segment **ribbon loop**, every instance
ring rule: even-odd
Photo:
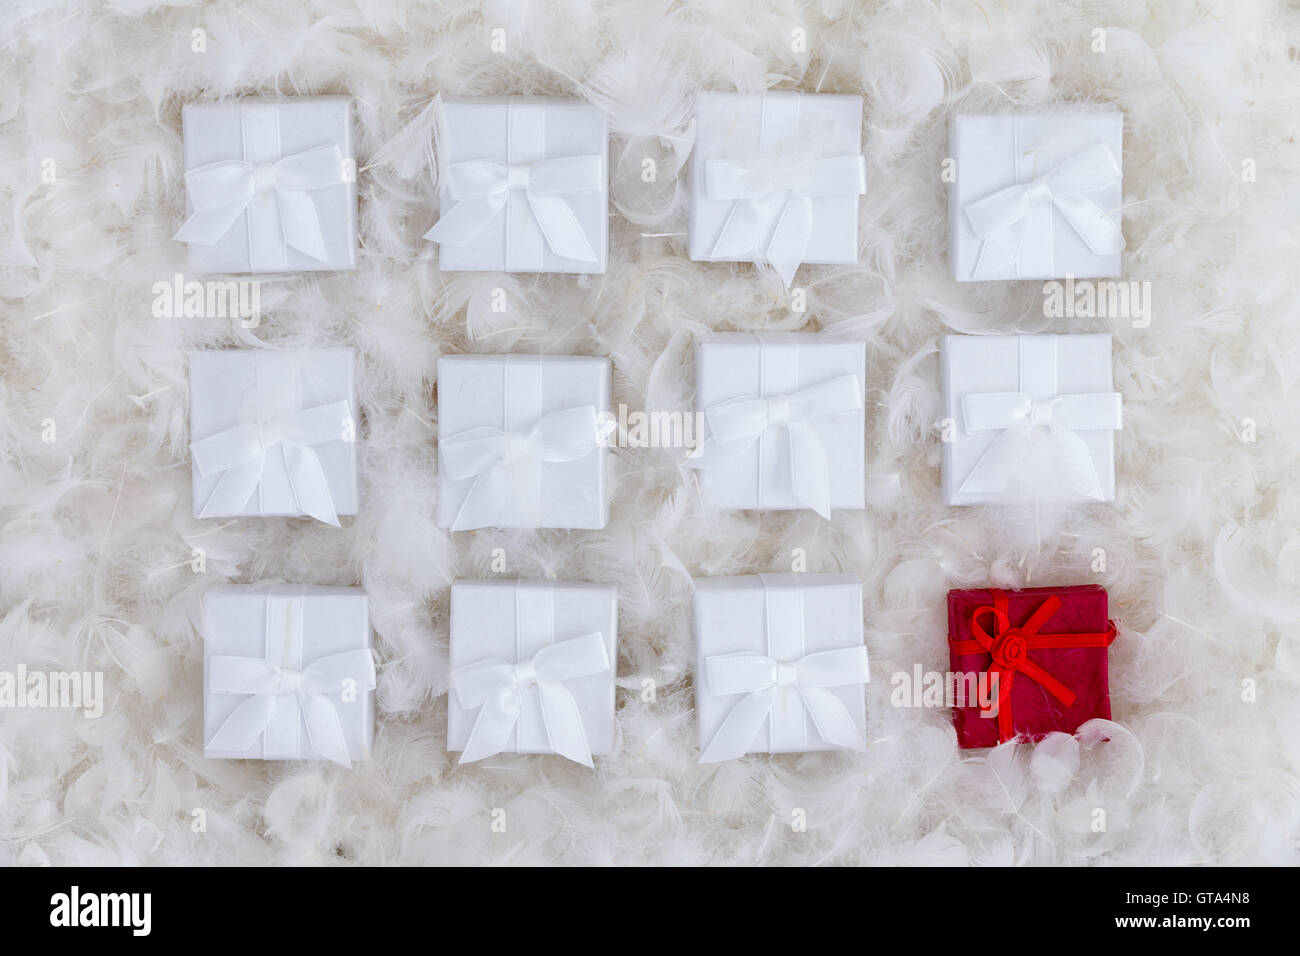
[[[174,236],[174,240],[206,246],[216,245],[245,211],[254,195],[263,192],[274,192],[284,244],[318,260],[325,261],[324,236],[311,192],[346,182],[343,155],[337,145],[327,145],[281,158],[274,163],[254,164],[241,160],[227,160],[188,170],[185,175],[187,194],[194,211]]]
[[[302,410],[273,421],[241,424],[191,443],[190,448],[195,466],[203,477],[222,476],[202,507],[199,518],[219,514],[237,514],[243,509],[261,481],[268,454],[278,449],[283,456],[295,506],[300,512],[337,527],[339,521],[323,466],[312,446],[342,439],[347,422],[352,421],[351,404],[346,400]]]
[[[809,424],[821,418],[854,412],[864,407],[861,387],[856,375],[844,375],[790,393],[771,396],[743,396],[715,404],[704,410],[710,433],[697,456],[684,461],[686,467],[701,469],[728,468],[770,428],[782,428],[790,444],[791,481],[795,500],[830,520],[829,465],[825,449]]]
[[[1126,247],[1120,224],[1084,195],[1119,182],[1121,175],[1119,163],[1105,143],[1097,143],[1070,157],[1043,175],[1027,183],[1012,185],[965,204],[964,213],[973,231],[982,242],[973,273],[977,277],[1004,270],[1015,263],[1026,234],[1031,212],[1051,205],[1096,255],[1120,253]]]
[[[460,706],[467,710],[480,708],[459,762],[469,763],[500,753],[507,745],[521,715],[523,696],[529,690],[537,694],[545,729],[552,748],[556,753],[589,767],[594,766],[580,710],[565,682],[607,672],[611,667],[603,633],[596,632],[547,645],[530,659],[513,664],[499,659],[485,660],[459,668],[451,674],[451,685]]]
[[[423,237],[428,240],[452,246],[465,246],[504,210],[511,191],[521,191],[548,247],[558,256],[595,264],[599,259],[570,205],[563,197],[567,194],[600,190],[604,184],[604,158],[599,155],[581,155],[515,165],[484,159],[477,159],[451,165],[447,172],[447,191],[454,204]]]

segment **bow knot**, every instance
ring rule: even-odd
[[[786,395],[771,396],[767,401],[767,419],[769,427],[786,425],[791,422],[792,411],[790,397]]]
[[[1070,157],[1051,170],[1027,183],[1011,185],[966,204],[964,213],[973,231],[982,242],[973,271],[976,278],[1004,270],[1015,263],[1028,232],[1032,212],[1053,207],[1096,255],[1122,252],[1125,245],[1120,225],[1084,194],[1118,183],[1121,175],[1120,165],[1105,143],[1097,143]]]
[[[790,448],[789,459],[794,500],[830,519],[830,478],[826,449],[810,424],[825,417],[855,412],[864,406],[861,386],[856,375],[845,375],[785,394],[765,397],[743,396],[710,406],[704,411],[710,434],[696,456],[685,461],[687,467],[702,469],[728,468],[771,428],[780,428],[786,435]]]
[[[515,165],[509,166],[506,183],[506,188],[510,190],[523,189],[528,189],[530,185],[531,173],[531,164],[525,164],[523,165]]]
[[[573,680],[607,672],[611,666],[604,635],[597,632],[554,643],[543,648],[530,659],[512,663],[497,659],[484,660],[456,669],[451,676],[451,684],[461,707],[467,710],[480,708],[459,762],[468,763],[499,753],[506,747],[522,716],[524,693],[535,692],[547,736],[555,753],[590,767],[594,765],[579,705],[566,683]]]
[[[277,180],[277,162],[269,162],[253,165],[253,184],[254,192],[260,193],[274,188],[278,185]]]
[[[1018,629],[1013,628],[1004,633],[993,642],[990,648],[990,653],[995,662],[1004,669],[1019,669],[1027,658],[1028,642],[1023,633]]]
[[[779,662],[776,666],[776,685],[783,688],[798,684],[799,673],[797,664],[785,662]]]

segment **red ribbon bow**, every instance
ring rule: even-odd
[[[1068,708],[1074,704],[1076,694],[1027,656],[1030,650],[1108,647],[1116,637],[1116,628],[1109,621],[1107,631],[1069,634],[1039,634],[1040,630],[1063,603],[1056,595],[1048,596],[1023,625],[1012,628],[1008,622],[1008,595],[1000,590],[990,589],[994,604],[977,607],[970,618],[973,639],[952,642],[955,652],[960,655],[986,653],[992,658],[986,673],[997,675],[998,695],[998,740],[1004,742],[1014,737],[1010,697],[1015,675],[1019,673],[1036,682]],[[992,616],[992,634],[985,630],[980,619],[988,614]]]

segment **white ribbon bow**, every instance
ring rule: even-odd
[[[603,634],[597,632],[554,643],[542,649],[532,659],[513,664],[500,659],[489,659],[459,668],[451,674],[451,684],[460,706],[467,711],[481,707],[459,761],[473,762],[502,752],[519,722],[525,693],[535,688],[550,748],[556,753],[589,767],[593,766],[590,747],[577,702],[564,682],[609,671],[610,662]]]
[[[1050,399],[1035,399],[1021,392],[968,394],[960,402],[966,432],[1001,431],[977,462],[959,489],[967,493],[999,493],[1018,475],[1038,487],[1049,487],[1070,496],[1100,501],[1104,494],[1094,459],[1086,443],[1074,432],[1086,430],[1117,430],[1122,428],[1122,396],[1118,393],[1061,394]]]
[[[317,260],[326,260],[323,232],[311,192],[345,182],[343,156],[337,145],[327,145],[285,157],[273,163],[254,164],[241,160],[228,160],[190,169],[185,175],[187,194],[195,211],[174,236],[174,240],[206,246],[216,245],[259,193],[273,192],[278,210],[283,243]]]
[[[453,530],[490,526],[498,519],[503,508],[516,498],[515,491],[529,497],[538,491],[538,467],[544,462],[565,462],[578,460],[600,447],[604,435],[594,406],[579,406],[542,415],[527,432],[509,432],[490,426],[475,427],[444,438],[439,443],[440,466],[447,478],[456,481],[475,478],[452,524]],[[511,481],[512,473],[521,480]]]
[[[425,235],[424,239],[455,246],[464,246],[504,209],[512,190],[523,190],[530,209],[548,246],[556,255],[585,262],[599,262],[598,257],[564,194],[602,189],[603,181],[603,158],[598,155],[582,155],[511,166],[501,162],[481,159],[451,165],[447,174],[448,193],[454,204]]]
[[[865,645],[814,652],[794,662],[778,662],[760,653],[746,652],[711,656],[705,660],[707,693],[718,695],[747,695],[731,709],[701,755],[700,762],[716,762],[738,758],[747,753],[783,691],[796,692],[822,740],[838,747],[861,751],[867,749],[847,706],[827,688],[865,683],[870,678]]]
[[[705,165],[705,193],[708,199],[733,203],[711,251],[711,258],[727,260],[755,254],[758,260],[773,267],[788,287],[807,250],[814,226],[812,200],[819,197],[853,197],[866,193],[866,167],[863,155],[820,158],[791,164],[766,161],[709,160]],[[771,228],[765,245],[760,238],[766,228]]]
[[[374,663],[369,649],[358,649],[317,659],[300,671],[285,669],[263,658],[228,656],[213,656],[209,662],[209,690],[215,694],[251,695],[238,705],[208,742],[208,748],[214,751],[246,751],[266,730],[281,707],[295,707],[301,715],[311,748],[316,754],[347,767],[351,766],[344,729],[336,707],[325,695],[340,692],[346,684],[358,693],[375,689],[376,683]]]
[[[754,396],[740,397],[710,406],[704,411],[710,432],[697,457],[685,460],[686,467],[702,469],[728,468],[770,428],[780,428],[786,433],[790,447],[791,481],[794,499],[829,520],[830,516],[829,464],[824,446],[811,425],[816,419],[857,411],[863,407],[861,388],[856,375],[845,375],[789,393],[765,398]]]
[[[194,464],[203,477],[221,476],[202,508],[199,517],[238,513],[257,489],[269,454],[279,448],[297,509],[302,513],[337,527],[339,522],[327,479],[318,455],[310,446],[341,439],[346,422],[351,420],[351,406],[346,400],[299,411],[273,422],[241,424],[190,444]]]
[[[1029,227],[1032,211],[1046,206],[1054,207],[1094,254],[1112,254],[1123,251],[1125,244],[1120,225],[1083,194],[1103,188],[1120,180],[1121,171],[1117,160],[1105,144],[1097,143],[1067,159],[1050,171],[1028,183],[1012,185],[966,204],[964,211],[973,231],[983,241],[972,273],[977,277],[1000,271],[1015,263]]]

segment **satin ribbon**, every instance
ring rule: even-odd
[[[510,432],[487,424],[450,435],[438,442],[438,459],[444,474],[453,481],[474,480],[451,525],[453,531],[494,526],[508,505],[536,508],[541,492],[540,466],[547,462],[577,461],[601,447],[602,431],[594,405],[583,405],[542,415],[527,432]]]
[[[327,145],[281,158],[275,162],[252,163],[241,160],[222,161],[187,170],[185,177],[188,198],[195,211],[174,236],[174,240],[206,246],[217,244],[256,199],[267,193],[274,196],[283,244],[317,260],[326,260],[325,240],[311,192],[345,182],[343,154],[336,145]],[[250,268],[258,268],[258,263],[250,261]]]
[[[759,262],[772,266],[788,288],[804,257],[814,228],[813,199],[832,197],[847,199],[866,193],[866,167],[863,155],[810,159],[788,164],[773,160],[709,160],[705,165],[705,195],[709,200],[733,202],[709,256],[714,259],[733,260],[753,254]]]
[[[594,763],[578,703],[564,682],[607,672],[611,666],[603,633],[592,633],[547,645],[529,659],[515,663],[493,658],[458,668],[451,674],[451,684],[460,707],[467,711],[480,708],[459,762],[469,764],[504,751],[521,718],[524,696],[535,691],[549,745],[555,753],[591,768]]]
[[[299,756],[299,746],[289,743],[289,737],[296,741],[299,726],[305,726],[311,751],[318,755],[350,768],[351,764],[344,728],[336,706],[326,695],[339,693],[346,687],[357,694],[375,689],[376,676],[372,654],[367,647],[315,659],[300,669],[282,666],[267,658],[215,655],[208,661],[208,690],[214,694],[246,695],[208,741],[208,750],[226,752],[245,752],[262,736],[267,738],[267,751],[272,752],[269,739],[274,730],[277,735],[277,749],[283,748],[290,756]],[[274,652],[274,636],[282,633],[281,645],[300,657],[303,640],[303,597],[270,593],[267,598],[268,657]]]
[[[1116,254],[1125,248],[1121,225],[1083,194],[1110,186],[1120,181],[1122,169],[1106,144],[1098,143],[1067,159],[1045,174],[1026,183],[1009,186],[965,205],[964,213],[973,230],[982,243],[972,273],[977,278],[1002,271],[1015,264],[1029,231],[1032,212],[1049,207],[1056,210],[1095,255]]]
[[[990,589],[994,604],[977,607],[971,616],[971,632],[974,639],[953,641],[953,649],[959,655],[988,653],[991,661],[986,673],[996,676],[998,691],[998,740],[1004,742],[1014,737],[1011,692],[1017,673],[1037,683],[1067,708],[1075,704],[1076,694],[1027,656],[1030,650],[1108,647],[1116,637],[1116,630],[1112,622],[1105,632],[1088,632],[1072,634],[1039,634],[1040,630],[1061,606],[1061,599],[1054,595],[1048,596],[1023,625],[1011,628],[1008,617],[1008,595],[1002,590]],[[986,630],[980,620],[986,616],[991,618],[992,632]]]
[[[327,479],[321,461],[312,446],[341,439],[345,422],[352,419],[350,402],[340,401],[299,411],[268,423],[244,423],[192,443],[190,448],[194,463],[203,477],[221,476],[202,507],[199,517],[239,513],[257,489],[270,454],[278,453],[282,458],[296,509],[300,512],[337,527],[339,522]]]
[[[791,481],[794,499],[829,520],[830,516],[830,485],[827,452],[811,423],[822,418],[857,411],[863,407],[861,387],[856,375],[845,375],[787,393],[768,397],[746,396],[715,404],[704,410],[710,433],[701,447],[699,455],[684,462],[687,467],[705,469],[729,467],[770,428],[781,428],[789,442]]]
[[[967,434],[1000,431],[963,481],[959,490],[970,493],[1001,493],[1017,475],[1034,488],[1049,488],[1073,497],[1100,501],[1105,495],[1092,453],[1078,431],[1114,431],[1122,428],[1122,396],[1118,393],[1054,394],[1045,398],[1029,393],[1056,390],[1056,335],[1020,336],[1020,392],[970,393],[961,398],[962,423]]]
[[[447,191],[454,204],[424,236],[428,240],[455,246],[465,246],[505,210],[512,191],[521,191],[548,248],[560,257],[593,263],[600,261],[577,217],[564,196],[571,193],[600,190],[604,182],[604,159],[598,155],[584,155],[511,165],[485,158],[451,165],[447,173]],[[524,269],[519,263],[511,263],[507,256],[507,268]],[[529,263],[540,270],[541,262]]]

